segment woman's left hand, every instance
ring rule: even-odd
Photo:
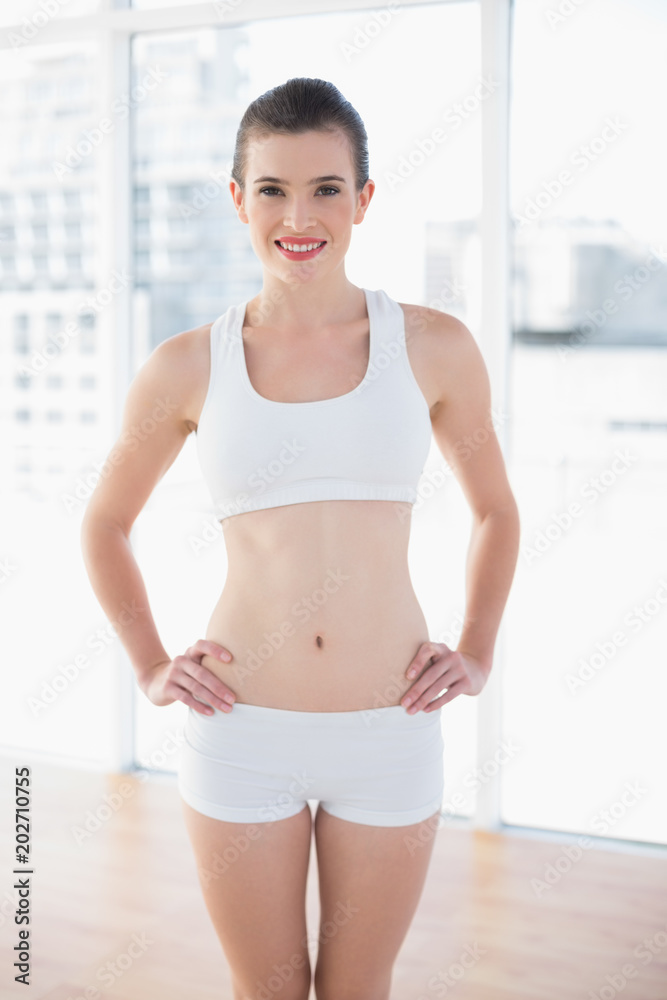
[[[406,670],[406,674],[410,679],[417,678],[399,702],[412,714],[420,710],[431,711],[447,703],[460,694],[476,695],[480,693],[484,686],[488,677],[490,667],[474,657],[451,649],[445,644],[428,641],[422,644]],[[447,692],[438,697],[445,687]]]

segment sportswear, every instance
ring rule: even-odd
[[[401,705],[340,712],[303,712],[236,702],[230,713],[215,709],[213,715],[204,715],[189,707],[178,762],[178,791],[187,804],[207,816],[224,821],[252,824],[282,820],[307,808],[308,801],[319,801],[323,810],[346,821],[380,826],[402,826],[423,821],[441,810],[444,790],[444,745],[441,722],[441,708],[409,715]]]
[[[342,499],[400,501],[413,505],[417,498],[417,486],[429,452],[432,435],[429,406],[414,375],[407,355],[404,316],[401,306],[382,290],[364,289],[369,320],[370,340],[369,363],[363,381],[350,392],[323,400],[284,403],[261,396],[251,384],[245,358],[242,331],[249,299],[228,309],[212,323],[210,333],[210,379],[196,434],[198,459],[219,520],[252,511],[298,503]]]

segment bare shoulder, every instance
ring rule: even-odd
[[[150,366],[164,387],[164,391],[171,394],[180,420],[186,424],[188,431],[196,431],[206,394],[210,375],[210,333],[212,322],[170,336],[156,346],[143,365]]]
[[[485,390],[486,371],[480,349],[471,331],[460,319],[441,310],[422,305],[398,302],[404,312],[406,344],[409,359],[432,413],[465,385],[468,391]]]

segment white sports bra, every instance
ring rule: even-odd
[[[242,329],[249,300],[231,307],[213,322],[210,332],[210,380],[196,435],[197,451],[201,469],[220,521],[242,513],[292,504],[328,500],[386,500],[413,504],[417,498],[417,486],[429,452],[432,436],[429,406],[412,371],[406,349],[404,314],[400,305],[381,290],[365,290],[370,332],[369,364],[363,381],[349,393],[323,400],[300,402],[281,402],[262,397],[252,386],[246,365]]]

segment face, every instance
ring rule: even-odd
[[[230,186],[239,219],[249,225],[251,243],[262,265],[279,279],[289,283],[311,281],[330,273],[343,262],[351,239],[352,226],[362,221],[375,188],[374,182],[369,179],[361,192],[356,192],[352,156],[347,136],[340,132],[333,133],[312,131],[296,135],[272,134],[248,144],[244,193],[233,179]],[[279,246],[277,241],[301,245],[322,244],[310,251],[290,251]]]

